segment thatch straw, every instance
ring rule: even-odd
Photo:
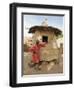
[[[39,30],[40,31],[49,31],[54,32],[56,36],[63,34],[61,33],[63,32],[59,29],[51,26],[34,26],[29,29],[29,33],[36,33],[34,32]]]

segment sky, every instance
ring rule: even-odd
[[[60,28],[62,32],[64,29],[64,16],[50,15],[45,15],[47,16],[43,15],[28,15],[24,14],[23,19],[24,35],[24,37],[28,36],[32,36],[32,34],[28,33],[30,27],[38,25],[37,26],[39,25],[40,26],[42,22],[46,19],[47,19],[48,25],[48,26],[52,26],[58,28],[59,30]]]

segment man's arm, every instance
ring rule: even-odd
[[[30,52],[33,52],[34,50],[34,46],[33,46],[27,50]]]
[[[43,42],[39,44],[41,48],[42,47],[46,47],[44,46],[48,43],[45,42]]]

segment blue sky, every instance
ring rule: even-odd
[[[59,16],[53,15],[55,16],[51,15],[47,16],[43,15],[25,15],[24,13],[24,31],[25,29],[24,34],[25,36],[28,35],[29,28],[32,26],[38,25],[42,25],[41,24],[45,19],[46,18],[47,18],[48,24],[48,26],[51,26],[56,27],[62,30],[63,32],[64,26],[64,16]]]

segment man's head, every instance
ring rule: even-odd
[[[39,44],[39,40],[37,40],[36,43],[37,46]]]

